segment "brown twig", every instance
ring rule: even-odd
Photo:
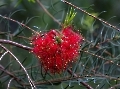
[[[13,45],[20,48],[27,50],[31,50],[32,48],[18,43],[13,41],[2,39],[0,39],[0,43]]]
[[[16,37],[26,39],[27,40],[31,40],[31,39],[27,37],[17,35],[19,36]]]
[[[112,57],[114,56],[109,52],[105,50],[105,53],[111,56]],[[100,48],[99,44],[95,46],[97,49],[101,49]],[[83,39],[88,43],[92,43],[86,39]],[[94,47],[94,44],[91,45]]]
[[[56,22],[61,26],[63,25],[55,18],[51,15],[48,11],[42,4],[39,0],[36,0],[37,2],[40,6],[46,13],[48,15]]]
[[[71,76],[66,76],[61,78],[55,78],[55,79],[51,79],[46,81],[39,81],[39,82],[36,82],[34,83],[35,85],[42,85],[42,84],[56,84],[56,83],[61,83],[62,81],[75,80],[75,79],[79,79],[80,78],[82,79],[82,78],[87,78],[88,77],[89,78],[89,77],[102,77],[102,78],[107,78],[108,79],[111,80],[111,79],[114,79],[114,80],[120,80],[119,78],[116,78],[116,77],[111,77],[112,76],[104,75],[104,74],[93,74],[93,75],[91,74],[89,75],[87,74],[88,75],[80,76],[79,72],[78,74],[74,74],[75,76],[72,76],[72,77]],[[25,86],[30,86],[30,84],[27,83],[24,83]],[[75,77],[75,76],[77,76]],[[71,71],[72,72],[72,71]],[[94,71],[93,72],[94,72]],[[72,74],[73,75],[73,74]]]
[[[35,31],[31,28],[24,24],[20,22],[10,18],[5,16],[0,15],[0,17],[5,18],[3,19],[7,19],[14,22],[19,23],[17,24],[21,25],[30,30],[36,34],[40,34],[39,33]]]
[[[0,66],[0,70],[2,71],[11,77],[15,80],[21,85],[24,86],[23,83],[20,82],[23,81],[12,74],[12,73],[7,70],[5,70],[5,69],[1,64]]]
[[[90,85],[84,82],[79,82],[88,89],[93,89]],[[69,69],[67,70],[68,72],[69,73],[75,77],[78,77],[77,74],[73,73],[72,70]]]

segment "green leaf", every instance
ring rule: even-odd
[[[95,19],[94,18],[87,15],[86,17],[85,15],[84,21],[83,19],[82,26],[83,28],[88,30],[88,28],[90,32],[93,32],[95,28],[99,27],[96,25],[95,24],[93,28],[93,26]],[[97,16],[98,16],[98,13],[91,13],[92,15]]]
[[[73,24],[72,23],[73,20],[76,15],[75,9],[73,9],[72,6],[70,10],[67,14],[63,25],[64,27],[64,28]]]
[[[22,1],[23,0],[19,0],[17,3],[17,5],[16,3],[14,7],[17,7]]]
[[[27,0],[30,2],[35,3],[35,0]]]

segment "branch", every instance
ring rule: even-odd
[[[35,31],[31,28],[20,22],[10,18],[5,16],[0,15],[0,17],[5,18],[3,19],[8,19],[9,20],[17,23],[28,29],[37,34],[39,34],[39,33]]]
[[[8,44],[13,45],[20,48],[27,50],[31,50],[33,48],[20,44],[19,43],[8,40],[0,39],[0,43]]]
[[[53,79],[46,81],[35,82],[35,85],[50,84],[53,83],[51,84],[60,83],[63,81],[74,80],[74,79],[83,78],[83,76],[75,76],[77,77],[65,76],[67,77]],[[29,86],[29,84],[27,83],[23,84],[26,86]],[[93,89],[92,87],[91,89]],[[89,87],[89,89],[90,89],[90,88]]]
[[[87,75],[89,74],[82,76],[78,75],[80,74],[76,74],[75,73],[76,77],[72,76],[74,77],[68,76],[60,78],[51,79],[46,81],[41,81],[33,83],[36,85],[49,84],[57,84],[62,82],[63,81],[74,80],[80,78],[82,78],[80,79],[87,77],[85,76],[90,77],[96,77],[94,76],[99,77],[101,77],[109,79],[111,79],[120,80],[118,78],[112,77],[105,75],[98,74],[92,75]],[[30,86],[30,84],[26,83],[23,84],[26,86]],[[94,89],[92,88],[87,88],[90,89]]]
[[[11,77],[19,83],[21,84],[19,85],[25,86],[20,82],[23,81],[12,74],[12,73],[7,70],[5,70],[5,69],[1,64],[0,66],[0,70],[2,71]]]
[[[84,82],[79,82],[88,89],[93,89],[90,85]],[[73,75],[74,77],[78,77],[77,74],[74,73],[69,69],[67,70],[69,74]]]
[[[36,0],[40,6],[46,13],[48,15],[56,22],[61,26],[63,25],[55,18],[51,15],[48,11],[42,4],[39,0]]]
[[[73,79],[77,79],[78,77],[72,77],[72,78],[69,76],[68,77],[64,77],[64,78],[51,79],[51,80],[47,80],[47,81],[40,81],[40,82],[35,82],[35,85],[50,84],[52,83],[52,84],[55,84],[55,83],[61,83],[62,81],[73,80]],[[27,83],[24,84],[25,86],[29,86],[29,84]],[[80,77],[80,76],[79,77]]]

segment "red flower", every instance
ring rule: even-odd
[[[72,62],[76,61],[77,57],[79,56],[79,52],[80,44],[81,43],[83,38],[82,37],[80,34],[74,32],[72,28],[73,27],[67,27],[63,29],[62,30],[62,31],[50,30],[52,31],[47,32],[42,36],[43,35],[38,35],[34,37],[33,38],[32,42],[33,46],[32,52],[37,56],[38,56],[39,59],[45,71],[50,71],[52,73],[59,73],[66,69],[69,65]]]

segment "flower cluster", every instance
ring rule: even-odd
[[[34,36],[32,40],[33,47],[32,52],[37,56],[38,56],[39,59],[45,71],[48,71],[52,73],[59,73],[65,70],[70,64],[71,63],[75,61],[79,55],[80,43],[81,43],[83,38],[82,37],[80,34],[74,32],[72,27],[70,26],[65,28],[60,31],[54,30],[50,30],[50,31],[45,33],[41,35]]]

